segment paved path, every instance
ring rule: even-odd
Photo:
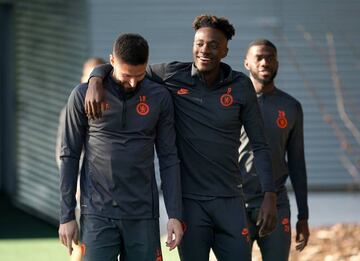
[[[329,192],[320,192],[316,193],[313,192],[309,194],[308,203],[309,201],[309,213],[310,217],[309,222],[310,226],[313,227],[327,225],[332,225],[338,223],[360,223],[360,193]],[[294,194],[292,193],[289,195],[290,199],[292,215],[292,224],[295,225],[297,212],[296,204]]]
[[[328,225],[332,225],[338,223],[360,223],[360,193],[327,192],[321,192],[315,193],[313,192],[309,194],[309,206],[310,218],[309,223],[311,227],[314,227]],[[160,230],[163,235],[166,231],[166,226],[167,218],[162,195],[160,198]],[[292,217],[292,225],[295,226],[297,219],[297,209],[294,194],[290,192],[289,196],[291,205]]]

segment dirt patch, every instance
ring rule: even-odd
[[[290,261],[360,261],[360,224],[336,224],[336,225],[325,227],[312,228],[309,233],[311,233],[308,245],[302,252],[295,251],[295,233],[293,229],[293,238],[290,256]],[[257,245],[254,245],[253,261],[261,261],[260,253]]]

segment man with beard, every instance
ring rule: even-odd
[[[242,130],[241,135],[240,160],[241,172],[244,182],[244,190],[251,240],[251,244],[256,240],[265,261],[283,261],[288,260],[291,241],[290,208],[285,184],[289,175],[295,193],[298,210],[298,221],[296,225],[296,249],[300,251],[304,249],[307,244],[309,236],[307,193],[307,178],[304,155],[303,122],[303,114],[301,104],[288,94],[275,87],[274,82],[278,69],[277,50],[274,44],[265,39],[258,39],[249,44],[243,66],[248,70],[257,95],[271,151],[273,170],[275,181],[277,196],[278,222],[275,231],[265,237],[259,237],[258,229],[256,225],[256,217],[263,198],[257,170],[254,161],[253,153],[246,132]]]
[[[175,62],[150,66],[148,70],[149,77],[164,83],[174,99],[176,136],[180,160],[183,198],[183,220],[187,228],[179,248],[181,261],[208,261],[210,249],[213,250],[218,260],[251,260],[250,248],[244,203],[242,193],[242,180],[239,174],[238,155],[241,128],[244,124],[253,148],[262,185],[262,191],[265,195],[257,218],[261,235],[266,235],[272,231],[276,223],[276,202],[269,149],[263,130],[263,125],[253,86],[250,79],[242,73],[233,71],[230,66],[221,62],[228,54],[228,42],[236,32],[227,19],[209,15],[197,16],[193,24],[195,31],[193,46],[193,62]],[[96,117],[101,114],[101,104],[103,97],[102,79],[113,69],[109,66],[101,66],[92,76],[101,76],[91,78],[85,105],[89,114]]]
[[[59,237],[62,243],[72,252],[72,241],[77,242],[78,227],[75,221],[75,195],[80,155],[83,148],[84,156],[80,178],[81,193],[80,197],[81,207],[81,240],[85,248],[85,261],[116,261],[119,254],[122,261],[145,261],[162,259],[159,230],[159,202],[154,167],[154,145],[159,159],[163,193],[168,216],[168,248],[173,249],[179,244],[183,232],[181,223],[182,207],[179,161],[175,144],[174,114],[171,96],[162,85],[145,77],[149,51],[148,42],[138,34],[122,34],[114,43],[110,61],[114,69],[104,80],[105,91],[109,108],[101,121],[86,118],[84,103],[87,84],[80,84],[72,91],[67,104],[62,138],[60,158],[60,218]]]

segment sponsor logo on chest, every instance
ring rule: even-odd
[[[281,110],[278,110],[278,116],[276,120],[276,123],[279,128],[283,129],[287,127],[288,123],[288,122],[285,111]]]
[[[180,88],[177,92],[178,95],[185,95],[189,94],[189,90],[185,88]]]
[[[149,105],[146,102],[146,96],[139,96],[139,102],[136,107],[136,111],[139,115],[144,116],[145,116],[149,113],[150,109]]]
[[[228,88],[226,93],[222,95],[221,94],[220,101],[221,105],[225,107],[229,107],[233,104],[234,100],[234,99],[231,93],[232,92],[232,88]]]

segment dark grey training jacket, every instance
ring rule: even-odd
[[[289,176],[295,193],[299,214],[298,219],[308,219],[307,190],[307,177],[304,153],[303,114],[301,104],[294,98],[288,94],[276,88],[272,92],[257,95],[260,107],[264,120],[265,131],[270,145],[275,183],[278,196],[278,206],[288,206],[289,204],[285,185],[286,181]],[[248,207],[252,208],[260,207],[262,201],[263,195],[257,174],[257,169],[254,163],[253,153],[246,133],[242,129],[240,153],[240,160],[241,172],[244,182],[244,190],[246,202]]]
[[[244,126],[250,138],[255,153],[256,163],[260,172],[263,191],[274,191],[271,168],[269,148],[263,130],[263,124],[252,83],[248,76],[242,73],[234,71],[227,65],[221,62],[220,67],[221,71],[219,81],[213,86],[206,86],[201,74],[192,63],[173,62],[169,64],[162,64],[150,66],[149,74],[155,78],[161,78],[171,92],[175,107],[175,125],[177,133],[177,143],[181,165],[183,195],[191,198],[201,196],[220,197],[237,196],[242,194],[241,186],[242,181],[239,175],[238,153],[240,132],[241,127]]]
[[[163,193],[169,218],[181,218],[181,192],[179,162],[175,142],[174,115],[172,99],[168,91],[161,85],[146,78],[142,81],[135,91],[131,93],[124,93],[122,86],[115,83],[111,76],[107,76],[105,80],[106,96],[108,109],[104,113],[102,119],[92,120],[87,118],[84,111],[84,101],[87,88],[87,84],[82,84],[76,87],[71,94],[67,106],[60,158],[61,162],[60,172],[61,208],[60,222],[64,223],[74,219],[76,179],[77,179],[80,154],[83,146],[85,152],[80,181],[81,187],[81,213],[86,214],[91,214],[118,219],[145,219],[158,217],[158,194],[154,172],[154,143],[159,159]]]

